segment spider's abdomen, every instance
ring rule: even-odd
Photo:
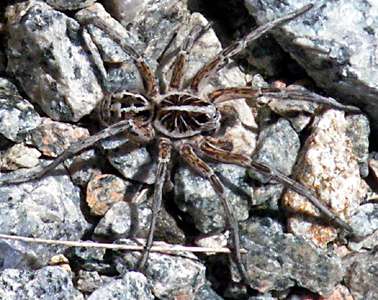
[[[199,98],[193,95],[186,93],[172,93],[163,97],[156,110],[156,114],[154,124],[155,129],[167,136],[173,138],[184,138],[193,136],[202,132],[214,130],[219,127],[220,114],[214,104],[208,101]]]

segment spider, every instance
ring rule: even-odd
[[[132,141],[142,145],[158,143],[158,160],[153,198],[152,217],[150,223],[150,228],[145,245],[145,250],[139,262],[138,269],[143,270],[146,264],[153,241],[156,219],[161,206],[163,189],[167,177],[173,151],[177,152],[182,159],[197,173],[208,180],[221,201],[225,211],[233,242],[233,255],[243,280],[248,281],[248,276],[241,257],[238,224],[225,195],[225,189],[220,179],[205,161],[204,157],[220,162],[238,165],[259,173],[270,179],[283,184],[288,188],[307,198],[329,221],[352,234],[352,228],[332,212],[315,197],[314,193],[299,183],[266,165],[253,161],[249,156],[233,152],[231,142],[212,137],[220,126],[222,116],[218,105],[225,101],[246,98],[257,99],[261,96],[267,95],[281,99],[293,98],[324,103],[340,109],[339,105],[315,94],[292,90],[279,90],[274,88],[254,89],[247,87],[233,87],[214,90],[206,95],[201,95],[200,85],[208,77],[226,65],[231,58],[245,48],[248,43],[257,39],[265,33],[302,15],[312,8],[310,4],[259,27],[240,40],[233,43],[221,51],[194,75],[186,87],[183,83],[184,72],[188,56],[195,42],[208,30],[210,26],[194,26],[178,50],[172,66],[172,74],[167,86],[162,88],[159,83],[156,75],[139,54],[122,40],[111,28],[107,28],[100,20],[93,20],[93,24],[105,32],[128,53],[133,60],[143,80],[144,92],[139,94],[126,91],[118,93],[108,93],[99,105],[99,117],[104,129],[82,141],[73,144],[47,166],[37,167],[24,176],[11,179],[2,179],[1,183],[19,183],[39,178],[52,170],[65,160],[103,140],[119,134],[124,134]]]

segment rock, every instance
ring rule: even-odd
[[[3,234],[8,234],[47,239],[68,240],[80,240],[87,228],[87,224],[80,210],[80,196],[79,189],[73,185],[66,174],[63,169],[59,168],[55,172],[54,176],[47,176],[40,179],[16,185],[6,185],[0,186],[0,225]],[[2,268],[28,268],[41,266],[47,264],[51,256],[62,253],[66,247],[58,245],[49,245],[3,240],[0,243],[1,252]],[[26,173],[17,171],[15,174],[21,174]],[[5,173],[0,176],[5,177]]]
[[[193,298],[198,289],[205,284],[205,268],[192,253],[184,252],[180,252],[175,255],[170,255],[152,252],[149,256],[144,272],[151,286],[154,296],[160,299],[173,299],[178,298],[189,299]],[[127,252],[129,253],[118,254],[114,261],[117,269],[121,274],[127,274],[129,268],[134,268],[140,256],[140,252]],[[134,245],[136,244],[130,240],[119,240],[119,242]],[[167,246],[167,244],[162,242],[155,242],[154,245]]]
[[[337,285],[335,289],[331,294],[326,297],[321,299],[322,300],[355,300],[352,296],[348,288],[343,285],[339,284],[340,285]]]
[[[67,255],[71,261],[78,262],[79,264],[80,270],[84,271],[93,272],[97,272],[100,274],[113,274],[116,272],[110,261],[105,257],[106,249],[104,248],[74,247],[67,250]]]
[[[356,254],[351,256],[347,258],[347,262],[348,262],[350,266],[347,271],[347,275],[345,281],[345,285],[347,286],[355,300],[375,299],[378,294],[378,289],[377,285],[378,277],[378,252],[374,250],[370,252]]]
[[[378,8],[378,4],[371,0],[367,6],[366,1],[360,0],[351,2],[347,0],[332,2],[322,0],[316,2],[315,7],[304,15],[286,25],[281,29],[272,32],[279,43],[305,70],[308,75],[322,88],[328,91],[330,95],[345,101],[359,105],[368,113],[372,120],[374,129],[378,127],[378,105],[377,98],[378,92],[376,84],[378,76],[376,69],[376,49],[377,39],[375,34],[376,22],[375,16]],[[288,0],[285,5],[273,0],[248,0],[244,3],[260,25],[301,7],[311,2],[304,0]]]
[[[20,142],[25,138],[28,133],[39,125],[41,121],[39,116],[32,105],[26,100],[21,97],[18,92],[16,86],[7,79],[3,78],[0,78],[0,134],[11,141]]]
[[[38,150],[28,147],[23,144],[16,144],[5,151],[0,157],[0,170],[16,170],[20,168],[30,168],[38,165],[39,161],[38,158],[42,155]]]
[[[175,172],[175,201],[181,210],[188,213],[192,218],[197,229],[204,233],[209,233],[215,230],[224,229],[226,222],[226,217],[223,207],[219,198],[207,180],[199,176],[193,171],[183,166]],[[248,218],[249,203],[248,202],[251,196],[251,188],[246,181],[246,172],[244,168],[228,164],[210,164],[217,174],[221,175],[221,179],[225,186],[226,197],[230,203],[234,214],[237,220],[242,221]]]
[[[359,175],[359,168],[353,151],[353,147],[347,134],[347,129],[348,123],[345,118],[345,112],[333,110],[329,110],[322,114],[314,125],[313,131],[307,139],[299,158],[294,172],[294,176],[298,181],[314,191],[318,198],[330,208],[336,214],[343,219],[348,220],[359,204],[364,194],[361,190],[361,179]],[[290,232],[303,236],[324,247],[329,242],[335,239],[337,235],[336,228],[331,226],[312,221],[318,217],[322,221],[322,216],[315,210],[311,203],[301,196],[289,190],[283,197],[283,202],[289,212],[290,216],[288,223]]]
[[[125,27],[131,23],[140,11],[145,8],[146,0],[126,0],[128,1],[120,0],[111,0],[104,3],[106,10],[110,12],[112,16],[113,16]]]
[[[77,288],[83,293],[91,293],[97,289],[98,289],[114,279],[109,277],[104,276],[100,276],[98,272],[92,271],[87,271],[79,270],[78,274],[77,283]]]
[[[367,203],[360,206],[357,210],[354,215],[351,216],[350,223],[355,230],[358,236],[365,237],[362,241],[350,241],[348,245],[352,250],[357,251],[362,248],[367,249],[372,249],[378,245],[378,203]]]
[[[30,133],[30,143],[31,143],[46,156],[51,157],[56,157],[60,154],[70,146],[76,142],[84,140],[89,137],[89,133],[87,129],[79,127],[74,125],[53,121],[47,118],[43,118],[41,124],[35,129]]]
[[[326,295],[332,291],[337,283],[341,281],[344,271],[341,264],[341,260],[334,254],[328,253],[301,237],[297,237],[291,234],[283,233],[283,229],[281,225],[271,219],[266,217],[250,219],[241,230],[241,246],[249,251],[245,256],[247,272],[250,278],[250,284],[252,288],[257,289],[260,293],[264,293],[274,290],[283,291],[295,285],[305,288],[322,295]]]
[[[358,163],[360,167],[360,174],[362,178],[367,177],[369,172],[368,167],[369,145],[369,136],[370,132],[369,121],[366,116],[360,114],[347,116],[346,115],[347,127],[346,133],[350,140],[351,140],[353,153],[355,154]]]
[[[151,291],[151,287],[146,278],[143,274],[136,272],[129,272],[124,274],[121,279],[114,279],[110,281],[101,287],[95,290],[87,299],[89,300],[93,300],[112,299],[116,300],[129,299],[151,299],[151,300],[155,299]]]
[[[194,297],[194,300],[222,300],[223,298],[218,295],[211,287],[209,284],[206,284],[199,288]]]
[[[41,107],[43,111],[53,119],[65,121],[77,121],[85,115],[89,114],[103,97],[103,92],[96,78],[90,57],[83,50],[83,46],[79,23],[54,9],[42,2],[33,0],[12,5],[7,7],[8,29],[8,71],[15,76],[28,96]]]
[[[0,272],[0,299],[61,299],[84,300],[83,296],[74,286],[72,280],[72,273],[67,271],[60,267],[55,267],[50,266],[37,270],[30,271],[15,269],[6,269]]]
[[[128,186],[129,188],[131,184],[121,179],[114,175],[106,174],[102,174],[97,176],[96,176],[90,180],[87,186],[87,190],[86,201],[90,209],[91,214],[99,216],[103,216],[109,209],[114,203],[119,202],[125,200],[125,193]]]
[[[95,0],[48,0],[43,0],[46,2],[51,6],[59,10],[74,10],[78,9],[83,8],[92,4],[97,1]]]

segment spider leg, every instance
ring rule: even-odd
[[[312,3],[305,6],[286,15],[282,17],[260,26],[250,33],[248,34],[241,40],[233,43],[221,51],[207,64],[200,69],[192,79],[190,87],[193,92],[198,92],[199,86],[204,79],[208,77],[227,64],[229,58],[235,55],[245,48],[249,42],[256,40],[264,34],[276,27],[280,26],[300,16],[305,13],[313,7]]]
[[[189,54],[195,42],[205,33],[209,30],[211,22],[205,27],[198,25],[194,26],[182,44],[174,62],[172,74],[169,85],[169,90],[177,90],[181,88],[183,82],[183,77]]]
[[[231,230],[233,242],[234,250],[235,250],[234,254],[237,266],[241,276],[243,280],[247,283],[249,282],[247,273],[242,261],[240,250],[239,229],[237,221],[232,211],[230,204],[225,195],[224,187],[218,176],[214,172],[203,160],[198,157],[193,148],[190,144],[185,143],[180,146],[179,151],[181,156],[191,168],[192,168],[198,173],[209,181],[212,187],[218,196],[221,200],[223,206],[227,217],[227,221]]]
[[[255,162],[247,156],[222,149],[213,144],[210,140],[203,138],[198,144],[198,148],[204,155],[218,161],[238,165],[250,169],[263,175],[284,185],[288,188],[303,196],[309,200],[320,212],[324,216],[332,223],[352,234],[355,235],[353,228],[334,213],[317,198],[311,190],[280,172],[262,163]]]
[[[140,261],[139,260],[138,269],[143,270],[147,261],[153,241],[153,237],[155,229],[156,222],[159,211],[161,207],[162,199],[162,195],[163,189],[167,174],[169,161],[170,163],[171,155],[172,145],[169,139],[165,138],[161,138],[159,142],[159,149],[158,164],[156,174],[156,180],[154,188],[153,202],[152,207],[152,214],[150,222],[150,226],[148,235],[145,246],[145,250]]]
[[[208,94],[208,99],[215,104],[218,104],[227,101],[236,99],[251,98],[256,98],[269,92],[273,94],[277,91],[279,92],[280,90],[276,88],[269,88],[255,89],[248,87],[231,87],[229,88],[224,88],[215,90],[212,92]]]
[[[158,94],[158,87],[157,80],[155,77],[154,73],[151,68],[147,65],[142,56],[124,41],[119,34],[114,28],[110,27],[100,18],[91,18],[90,23],[94,25],[103,31],[127,53],[133,60],[143,80],[144,85],[147,96],[152,97]]]
[[[37,179],[56,168],[59,164],[63,162],[67,159],[84,150],[92,146],[96,143],[102,140],[118,134],[124,132],[128,132],[135,126],[132,121],[128,120],[124,120],[110,126],[95,134],[81,141],[77,142],[73,144],[56,158],[52,162],[46,166],[40,166],[33,168],[28,172],[22,176],[14,175],[16,172],[5,175],[0,178],[0,184],[9,184],[20,183],[28,181]]]

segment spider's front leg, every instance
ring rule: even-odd
[[[218,196],[220,198],[226,214],[228,224],[230,228],[232,236],[233,242],[235,260],[239,271],[242,278],[247,284],[249,281],[247,273],[242,261],[240,249],[239,229],[237,221],[234,215],[230,204],[225,195],[225,189],[222,183],[219,178],[210,167],[210,166],[200,159],[194,151],[192,145],[185,143],[180,146],[179,152],[181,156],[186,162],[189,166],[202,176],[207,179]]]
[[[252,42],[271,30],[288,22],[302,15],[311,9],[313,7],[312,3],[305,6],[282,17],[260,26],[250,33],[248,34],[241,40],[233,43],[221,51],[207,64],[200,69],[192,79],[190,85],[191,90],[196,93],[198,92],[200,84],[207,78],[221,68],[226,65],[231,57],[237,54],[245,48],[249,42]]]
[[[46,166],[40,166],[33,168],[28,172],[21,176],[16,175],[13,173],[4,174],[0,179],[0,184],[9,184],[20,183],[41,178],[42,176],[56,168],[56,167],[67,159],[72,157],[78,153],[84,150],[89,148],[98,142],[102,140],[116,135],[123,132],[128,132],[135,126],[132,121],[128,120],[124,120],[114,124],[104,129],[96,134],[91,136],[87,138],[82,141],[77,142],[73,144],[56,158],[52,162]]]
[[[164,184],[166,180],[168,170],[168,166],[170,162],[171,158],[172,145],[169,139],[165,138],[160,138],[159,143],[159,147],[158,164],[156,172],[156,179],[154,187],[154,192],[152,208],[152,215],[151,217],[149,231],[145,246],[145,250],[141,259],[139,262],[138,269],[143,271],[148,258],[153,241],[153,237],[155,229],[156,221],[159,211],[161,207],[162,199],[162,195]]]
[[[349,232],[352,236],[357,237],[352,227],[335,214],[316,197],[313,192],[301,184],[290,178],[278,171],[262,163],[255,162],[247,156],[229,151],[217,146],[211,139],[203,138],[198,144],[198,149],[206,156],[217,161],[238,165],[248,169],[250,169],[280,183],[304,197],[308,199],[320,212],[324,216],[332,223],[336,225],[340,228]]]

